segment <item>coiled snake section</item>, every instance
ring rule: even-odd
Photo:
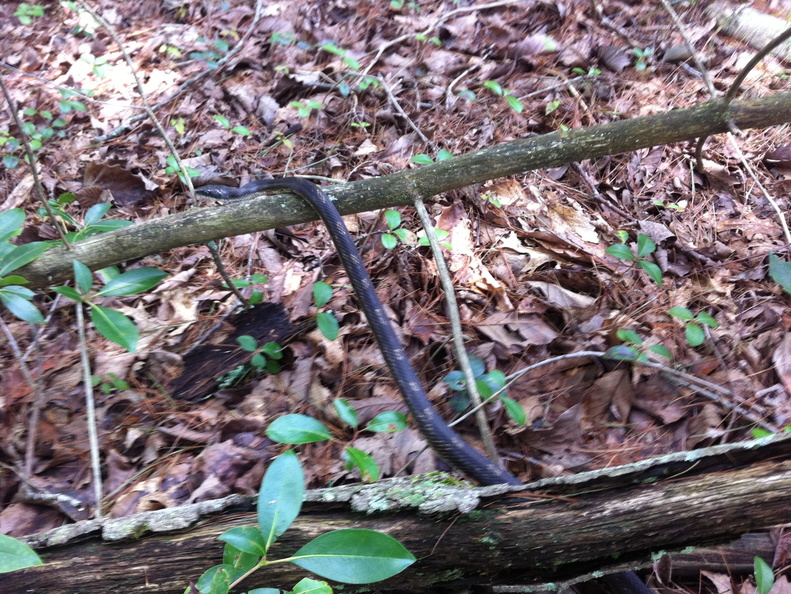
[[[278,190],[290,191],[308,202],[326,225],[341,261],[346,270],[360,305],[368,321],[378,345],[408,407],[424,437],[433,448],[448,464],[485,485],[506,483],[517,485],[521,483],[518,479],[499,467],[471,446],[449,427],[433,407],[388,319],[352,237],[346,227],[339,212],[327,194],[311,182],[298,178],[279,178],[254,181],[239,188],[217,185],[202,186],[195,191],[200,195],[220,201],[249,199]]]

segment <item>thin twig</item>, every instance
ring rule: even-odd
[[[103,491],[97,427],[96,423],[95,404],[91,374],[91,366],[85,333],[85,324],[83,308],[83,303],[79,302],[75,304],[77,316],[77,324],[80,347],[80,352],[84,386],[87,418],[86,420],[88,432],[95,502],[94,518],[102,519],[102,496]]]
[[[422,223],[432,251],[445,297],[447,313],[451,326],[451,330],[456,358],[465,378],[467,392],[473,405],[476,409],[476,420],[488,457],[499,464],[499,458],[492,434],[482,407],[481,397],[477,389],[476,380],[467,355],[454,287],[442,253],[442,249],[434,231],[433,224],[422,200],[419,196],[415,196],[414,203],[418,216]]]

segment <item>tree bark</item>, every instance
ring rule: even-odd
[[[413,203],[415,196],[428,197],[483,181],[543,168],[726,132],[729,120],[741,129],[773,126],[791,121],[791,93],[781,93],[765,98],[738,100],[728,105],[722,100],[716,100],[694,107],[569,131],[561,131],[504,144],[434,164],[381,177],[327,188],[327,193],[335,200],[342,215]],[[276,195],[207,208],[195,208],[179,214],[144,222],[128,228],[86,239],[66,248],[54,248],[16,272],[28,280],[30,288],[39,288],[59,283],[72,276],[72,260],[77,259],[93,270],[190,244],[315,220],[318,216],[302,199],[289,194]]]
[[[318,535],[339,528],[368,528],[383,531],[398,539],[418,558],[418,562],[401,574],[376,585],[376,590],[422,592],[458,591],[462,587],[502,584],[538,585],[587,579],[602,569],[621,570],[648,566],[656,553],[729,542],[749,530],[791,521],[788,493],[791,489],[791,438],[786,435],[768,440],[676,454],[627,466],[556,479],[546,479],[521,487],[500,486],[466,490],[481,500],[476,511],[436,513],[426,518],[413,509],[368,515],[341,506],[346,491],[356,507],[384,507],[383,489],[391,489],[394,499],[414,500],[413,494],[404,496],[406,482],[384,483],[367,486],[314,492],[298,519],[270,550],[270,560],[285,557]],[[256,523],[250,500],[236,499],[222,514],[200,520],[190,531],[155,534],[134,540],[107,544],[97,536],[43,551],[45,565],[6,575],[6,592],[181,592],[205,570],[221,561],[222,543],[215,538],[229,528]],[[290,588],[307,573],[291,564],[277,564],[256,572],[243,586]],[[696,551],[678,559],[680,567],[706,562],[711,568],[722,551]],[[343,586],[346,592],[370,591],[370,587]],[[443,492],[432,505],[452,498]],[[457,501],[470,501],[468,494]]]

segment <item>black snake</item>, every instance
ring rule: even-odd
[[[298,178],[279,178],[254,181],[238,188],[220,185],[201,186],[195,190],[199,195],[219,201],[249,199],[278,190],[287,190],[299,196],[308,202],[326,225],[380,349],[409,409],[426,440],[447,463],[484,485],[504,484],[522,485],[518,479],[491,461],[471,446],[446,424],[431,403],[390,323],[354,242],[339,212],[327,194],[312,182]],[[608,576],[610,585],[620,592],[631,593],[652,593],[632,571]]]

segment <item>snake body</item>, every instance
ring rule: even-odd
[[[521,483],[518,479],[495,464],[471,446],[449,427],[436,411],[430,401],[390,323],[354,242],[340,214],[328,195],[312,182],[298,178],[280,178],[254,181],[239,188],[217,185],[203,186],[195,190],[200,195],[220,201],[249,199],[278,190],[290,191],[308,202],[326,225],[341,261],[346,270],[355,293],[385,360],[408,408],[425,438],[432,447],[448,464],[485,485],[506,483],[517,485]]]
[[[471,446],[449,427],[433,407],[389,321],[355,244],[339,212],[327,194],[311,182],[298,178],[280,178],[254,181],[238,188],[219,185],[207,185],[196,189],[197,194],[220,201],[249,199],[278,190],[290,191],[308,202],[326,225],[380,349],[409,409],[426,440],[447,463],[484,485],[505,484],[522,485],[517,478],[495,464]],[[653,594],[634,572],[622,572],[606,576],[602,579],[616,592],[624,594]]]

